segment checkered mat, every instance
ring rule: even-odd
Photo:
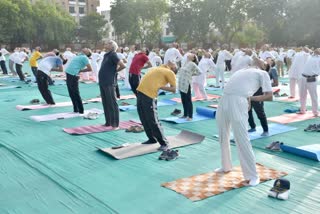
[[[241,167],[237,165],[232,172],[226,173],[220,173],[212,172],[193,176],[186,178],[179,179],[175,181],[169,182],[162,184],[162,186],[175,191],[183,195],[189,199],[193,201],[197,201],[205,199],[209,197],[217,195],[225,192],[230,190],[240,188],[245,186],[245,180],[242,175]],[[260,182],[264,182],[268,180],[276,179],[283,176],[287,175],[287,173],[278,171],[264,166],[260,164],[257,164],[257,170],[259,174],[260,178]]]

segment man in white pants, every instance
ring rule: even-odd
[[[256,163],[249,136],[247,131],[248,123],[248,110],[250,101],[272,101],[273,98],[270,78],[268,73],[262,70],[253,68],[249,68],[247,69],[239,70],[233,75],[231,77],[224,90],[224,94],[220,100],[217,112],[217,122],[219,133],[219,141],[221,145],[222,167],[215,170],[216,172],[225,173],[232,171],[232,163],[230,151],[230,132],[232,128],[237,148],[243,175],[249,186],[256,186],[260,181],[256,168]],[[263,95],[257,96],[251,96],[262,86]]]
[[[307,91],[308,92],[309,92],[311,98],[312,104],[312,111],[315,117],[318,117],[318,104],[317,83],[317,76],[320,75],[320,50],[319,48],[314,51],[314,55],[308,58],[308,59],[302,72],[302,76],[300,80],[299,81],[299,87],[300,105],[301,105],[299,114],[305,114],[306,112]]]
[[[219,87],[224,88],[224,84],[225,80],[224,77],[224,73],[226,68],[226,64],[225,61],[227,60],[231,60],[233,55],[226,50],[227,46],[225,45],[222,46],[223,49],[219,51],[216,66],[216,87],[221,88]],[[221,85],[220,82],[220,77],[221,79]]]

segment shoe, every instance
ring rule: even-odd
[[[162,145],[157,149],[160,151],[165,151],[169,149],[169,148],[168,144],[164,144],[166,145]]]
[[[135,126],[132,131],[134,133],[140,133],[144,131],[144,130],[143,126]]]
[[[181,114],[181,110],[177,109],[176,109],[170,114],[173,116],[177,116],[177,115]]]
[[[304,130],[304,131],[309,132],[318,131],[318,125],[316,124],[312,124],[310,125],[305,129]]]
[[[134,130],[136,126],[131,126],[124,131],[126,132],[133,132],[133,130]]]
[[[272,142],[270,145],[269,144],[266,148],[265,146],[266,149],[270,149],[276,145],[274,144],[278,144],[281,142],[277,141]]]
[[[126,106],[131,105],[129,103],[125,102],[121,102],[120,105],[122,106]]]
[[[232,169],[230,170],[225,170],[222,168],[218,168],[214,170],[214,172],[219,173],[227,173],[231,171],[232,171]]]
[[[178,150],[166,150],[170,152],[167,153],[167,157],[164,159],[167,161],[176,160],[179,155]]]
[[[39,104],[40,102],[40,100],[38,99],[34,99],[30,101],[30,104]]]
[[[269,132],[265,131],[260,135],[263,137],[269,136]]]
[[[249,182],[249,186],[257,186],[260,182],[260,178],[258,177],[259,178],[251,179]]]
[[[281,149],[280,145],[283,145],[283,142],[278,142],[280,143],[276,143],[273,147],[270,148],[271,151],[281,151]]]
[[[94,120],[98,118],[98,113],[90,112],[88,114],[83,117],[86,119]]]
[[[171,151],[170,149],[167,150],[162,152],[158,159],[161,160],[166,160],[166,159],[168,155]]]
[[[155,142],[148,140],[140,144],[153,144],[157,143],[155,140]]]
[[[249,133],[254,132],[256,132],[256,129],[254,128],[252,128],[248,130]]]
[[[276,92],[272,94],[276,97],[280,97],[280,94],[277,92]]]

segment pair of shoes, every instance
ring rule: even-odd
[[[157,141],[153,142],[153,141],[148,140],[140,144],[148,145],[146,144],[153,144],[157,143]]]
[[[278,141],[274,141],[276,142],[273,142],[269,145],[266,147],[265,148],[270,150],[273,151],[281,151],[280,145],[283,145],[283,142]]]
[[[254,132],[256,132],[256,129],[254,128],[252,128],[248,130],[249,133]]]
[[[129,103],[125,102],[121,102],[120,105],[122,106],[126,106],[131,105]]]
[[[32,99],[30,102],[30,104],[39,104],[40,102],[40,100],[38,99]]]
[[[320,124],[313,124],[309,125],[305,130],[304,128],[304,131],[309,132],[320,132]]]
[[[127,132],[139,133],[144,131],[144,130],[143,126],[132,126],[128,128],[124,131]]]
[[[90,112],[83,117],[86,119],[94,120],[98,118],[98,113]]]
[[[181,114],[181,110],[177,109],[176,109],[170,114],[173,116],[177,116],[177,115]]]
[[[269,132],[268,131],[264,131],[261,135],[263,137],[269,136]]]
[[[164,151],[163,151],[159,157],[159,160],[164,160],[168,161],[172,160],[176,160],[179,155],[178,150],[173,150],[169,149]]]
[[[163,144],[165,145],[161,145],[158,149],[160,151],[165,151],[169,149],[169,145],[167,144]]]

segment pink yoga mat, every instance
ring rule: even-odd
[[[276,92],[280,92],[280,88],[272,88],[272,92],[275,93]]]
[[[217,95],[208,94],[207,97],[208,95],[208,100],[216,99],[221,98],[219,97],[221,96]],[[170,100],[180,103],[182,102],[181,99],[181,98],[173,98]],[[198,101],[205,100],[203,99],[196,99],[194,96],[192,99],[193,102]]]
[[[217,104],[213,104],[208,106],[208,107],[214,108],[218,108],[218,105]]]
[[[110,126],[108,127],[104,125],[92,125],[90,126],[85,126],[73,128],[63,128],[63,131],[69,134],[74,135],[82,135],[94,133],[105,132],[113,131],[112,127]],[[120,122],[120,126],[119,124],[120,129],[126,129],[132,126],[139,125],[141,125],[142,124],[136,121],[131,121],[131,120],[129,121],[124,121]]]
[[[313,114],[312,112],[308,112],[305,114],[298,114],[294,113],[290,114],[284,114],[279,116],[268,118],[268,121],[270,121],[283,124],[287,124],[289,123],[302,121],[316,118]]]

